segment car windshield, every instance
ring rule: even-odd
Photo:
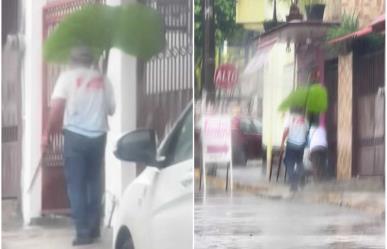
[[[177,136],[175,149],[173,155],[172,163],[176,163],[187,159],[192,158],[192,149],[193,123],[193,116],[191,110],[185,117],[181,127],[180,128],[178,133]]]
[[[164,167],[192,158],[193,138],[193,122],[192,107],[191,105],[185,113],[183,118],[179,122],[173,129],[164,142],[160,145],[158,153],[160,157],[165,159],[165,163]]]
[[[254,132],[258,133],[262,133],[262,126],[261,122],[257,120],[253,120],[252,123],[252,125]]]
[[[240,120],[240,129],[243,133],[252,134],[258,134],[262,133],[262,126],[260,121],[252,119],[246,118]]]
[[[251,133],[252,129],[251,131],[251,121],[247,119],[241,119],[240,122],[240,130],[245,133]]]

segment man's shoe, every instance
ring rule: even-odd
[[[304,188],[306,184],[306,176],[302,176],[300,179],[299,184],[301,188]]]
[[[293,192],[294,193],[298,191],[297,185],[291,185],[290,188],[290,192]]]
[[[100,232],[100,228],[98,228],[94,229],[91,233],[91,238],[95,239],[100,238],[101,234]]]
[[[86,245],[91,244],[93,243],[93,239],[90,237],[78,237],[76,238],[75,238],[72,244],[74,246]]]

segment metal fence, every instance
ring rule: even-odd
[[[146,127],[155,129],[161,139],[171,127],[173,123],[184,108],[192,98],[193,78],[192,62],[193,58],[192,19],[192,1],[188,0],[147,0],[143,3],[158,10],[164,17],[166,28],[166,34],[167,46],[164,51],[145,63],[139,63],[139,78],[137,91],[138,105],[138,112],[137,123],[138,127]]]

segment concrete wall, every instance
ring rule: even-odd
[[[263,22],[267,20],[271,20],[273,17],[273,0],[258,0],[260,1],[252,0],[238,0],[236,4],[236,22],[243,25],[246,29],[257,30],[263,30]],[[289,13],[290,1],[277,1],[277,21],[286,21],[286,17]]]
[[[109,221],[110,213],[114,198],[120,198],[124,190],[129,183],[135,179],[136,175],[136,165],[132,163],[123,162],[115,158],[113,154],[117,140],[126,132],[136,129],[137,103],[137,61],[135,57],[129,56],[116,49],[112,49],[110,53],[108,69],[108,76],[113,84],[117,106],[115,115],[109,119],[110,129],[108,136],[105,158],[105,192],[106,196],[105,209],[105,225]],[[135,1],[115,0],[108,0],[107,5],[116,5]]]
[[[279,112],[278,108],[282,100],[290,93],[293,88],[293,65],[294,53],[293,48],[290,54],[286,52],[286,43],[276,43],[269,54],[269,58],[264,67],[263,105],[263,144],[267,147],[269,152],[272,146],[280,146],[284,125],[285,115]]]
[[[123,54],[119,51],[114,49],[111,52],[109,61],[108,76],[112,82],[114,88],[117,107],[115,115],[109,119],[110,127],[110,131],[108,135],[107,146],[105,160],[105,179],[106,205],[105,205],[107,214],[111,210],[113,198],[120,198],[125,188],[136,176],[136,164],[123,162],[116,159],[113,153],[117,141],[125,132],[133,130],[136,128],[136,107],[136,87],[137,83],[136,74],[136,59],[132,57]],[[104,216],[108,218],[109,214]]]
[[[367,25],[373,21],[376,17],[381,15],[384,14],[385,10],[385,1],[383,0],[341,0],[341,13],[345,13],[350,14],[355,13],[359,15],[359,23],[360,27],[363,27]]]
[[[331,22],[339,22],[341,18],[341,1],[337,0],[327,0],[325,1],[326,5],[324,13],[324,21]]]
[[[359,24],[361,28],[369,24],[376,17],[383,14],[385,11],[385,0],[340,0],[342,1],[336,0],[326,0],[326,6],[324,16],[324,21],[339,22],[343,13],[351,14],[355,13],[359,15]]]
[[[352,177],[352,148],[353,150],[352,131],[353,128],[352,123],[352,113],[353,91],[353,81],[352,76],[353,64],[353,54],[351,53],[339,57],[339,63],[338,68],[339,72],[338,87],[338,113],[337,152],[337,176],[338,180],[349,179]]]
[[[22,172],[22,211],[25,223],[28,224],[32,218],[41,216],[41,173],[37,176],[36,183],[29,193],[28,188],[31,181],[34,169],[38,166],[41,153],[40,147],[42,127],[42,110],[41,106],[42,100],[42,59],[41,55],[42,51],[42,8],[45,2],[42,0],[34,1],[23,1],[23,6],[25,6],[25,58],[22,77],[23,91],[22,105],[23,107],[23,119]]]
[[[293,87],[293,51],[290,53],[286,53],[286,44],[282,43],[276,43],[269,54],[269,58],[264,67],[263,105],[263,142],[266,146],[270,143],[277,146],[280,145],[283,129],[283,115],[277,110],[282,100],[289,94]]]

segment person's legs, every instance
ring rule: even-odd
[[[325,179],[328,174],[326,164],[327,166],[326,160],[326,156],[327,152],[325,147],[319,147],[316,151],[316,164],[319,171],[320,180],[321,179]]]
[[[299,148],[301,149],[296,149],[294,153],[295,153],[296,168],[295,173],[295,179],[297,186],[300,185],[305,185],[305,173],[303,161],[304,148]]]
[[[91,233],[92,237],[96,238],[100,236],[100,225],[101,211],[102,189],[102,168],[103,164],[106,141],[106,135],[96,138],[90,139],[90,146],[88,156],[87,181],[87,185],[88,201],[87,205],[88,223]]]
[[[296,174],[295,169],[296,157],[294,149],[293,149],[288,146],[286,148],[284,163],[286,167],[288,177],[288,181],[290,185],[290,187],[292,191],[296,191],[297,189]]]
[[[87,222],[86,211],[87,204],[86,201],[87,196],[86,191],[85,177],[86,163],[85,153],[83,144],[82,137],[70,132],[66,131],[64,133],[64,170],[66,179],[68,196],[70,201],[72,216],[74,220],[76,231],[76,239],[73,243],[85,244],[90,243],[89,239],[90,233]]]
[[[317,166],[317,156],[316,151],[312,151],[310,156],[311,164],[312,162],[313,175],[314,181],[318,181],[319,179],[319,170]]]
[[[324,147],[317,147],[313,149],[312,157],[311,159],[314,167],[316,171],[317,180],[321,180],[322,179],[327,175],[326,162],[326,148]]]
[[[323,176],[324,180],[328,179],[330,175],[328,163],[327,156],[328,158],[328,153],[327,148],[325,148],[321,151],[320,156],[320,165],[322,166],[323,172]]]

